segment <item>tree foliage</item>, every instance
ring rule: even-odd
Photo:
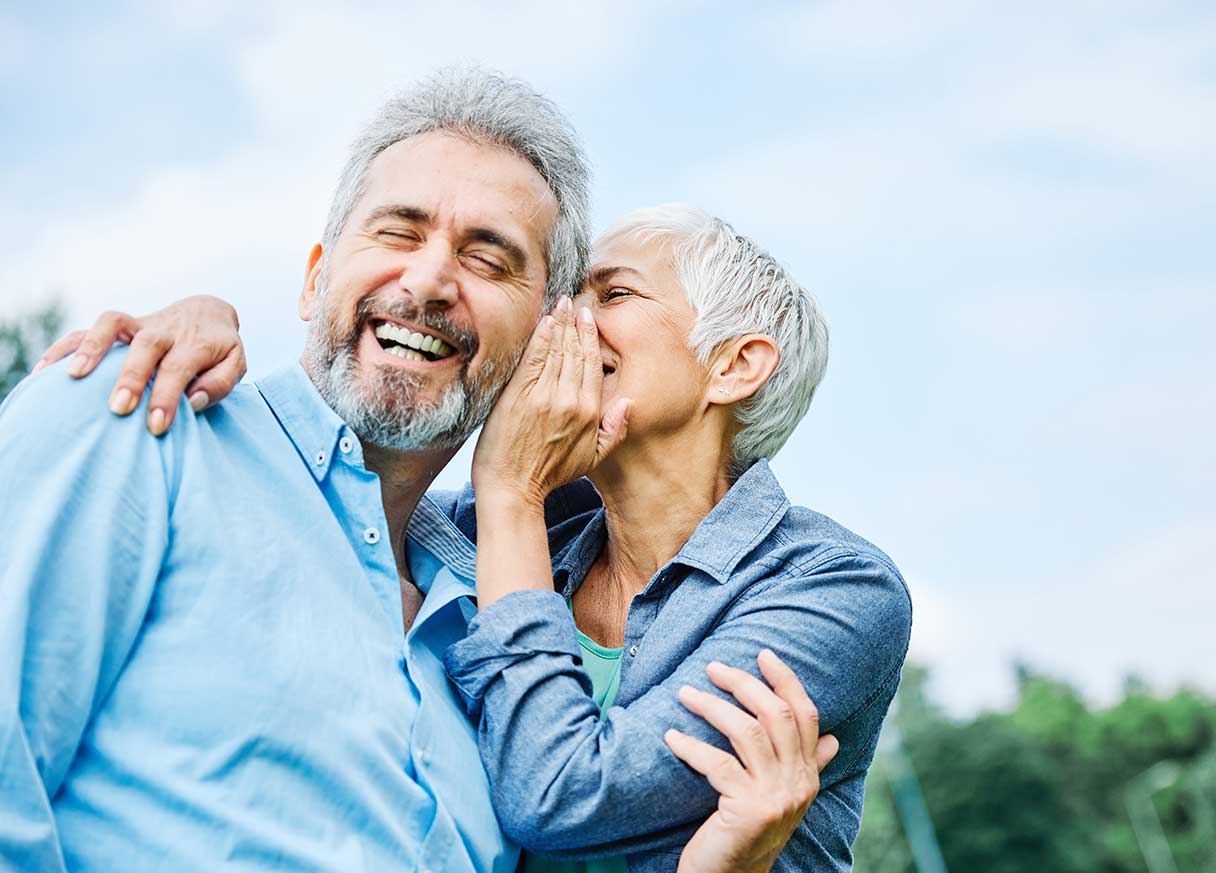
[[[0,321],[0,401],[28,374],[43,352],[58,336],[64,320],[64,312],[61,303],[53,302],[24,316]]]
[[[931,701],[925,669],[909,664],[892,717],[930,817],[949,873],[1144,873],[1148,870],[1129,810],[1148,810],[1159,822],[1179,873],[1216,872],[1216,701],[1192,690],[1156,697],[1142,682],[1128,681],[1124,698],[1108,708],[1093,708],[1067,683],[1018,667],[1018,701],[1009,711],[983,714],[969,720],[951,720]],[[855,853],[856,873],[918,873],[893,797],[891,780],[899,777],[890,752],[879,752],[867,788],[865,814]]]

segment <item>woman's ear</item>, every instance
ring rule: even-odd
[[[746,400],[753,396],[770,377],[780,360],[780,350],[772,338],[763,334],[745,334],[724,346],[715,358],[711,371],[708,401],[718,404],[732,404]]]
[[[323,249],[320,243],[314,245],[310,251],[307,262],[305,279],[298,304],[298,309],[301,320],[310,321],[314,315],[318,291],[317,284],[321,272]]]

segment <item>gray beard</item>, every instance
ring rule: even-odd
[[[328,293],[318,287],[320,313],[310,323],[304,354],[305,364],[321,396],[359,437],[362,442],[389,450],[414,452],[456,448],[484,422],[522,355],[523,345],[506,358],[487,360],[474,378],[469,375],[469,363],[480,345],[476,334],[455,324],[443,313],[418,309],[402,300],[382,305],[369,296],[358,303],[352,334],[338,337]],[[417,376],[392,365],[359,363],[358,347],[364,329],[372,317],[392,317],[447,334],[458,343],[464,358],[458,378],[447,386],[437,401],[424,403],[417,400],[421,384]]]

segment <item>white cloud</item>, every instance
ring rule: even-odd
[[[922,577],[912,577],[914,616],[911,658],[933,666],[935,692],[953,712],[968,712],[978,706],[999,707],[1009,703],[1015,690],[1011,664],[1016,660],[1077,684],[1095,704],[1109,703],[1118,697],[1124,676],[1135,674],[1165,689],[1187,683],[1216,693],[1216,676],[1212,672],[1211,616],[1216,612],[1216,591],[1212,569],[1216,564],[1216,517],[1206,517],[1145,533],[1113,554],[1083,563],[1065,576],[1027,561],[1026,585],[1020,590],[992,590],[978,567],[973,587],[947,590]]]

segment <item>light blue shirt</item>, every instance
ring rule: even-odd
[[[473,594],[473,549],[438,507],[424,498],[411,523],[407,541],[411,573],[428,596],[408,635],[403,630],[398,577],[383,511],[378,477],[363,467],[360,442],[325,403],[298,364],[255,385],[242,385],[223,404],[196,417],[183,402],[171,433],[157,440],[145,428],[146,407],[125,419],[103,412],[122,355],[110,355],[91,378],[75,382],[57,365],[24,380],[0,410],[0,868],[46,871],[434,871],[513,870],[519,855],[496,825],[475,732],[445,676],[441,655],[467,630]]]

